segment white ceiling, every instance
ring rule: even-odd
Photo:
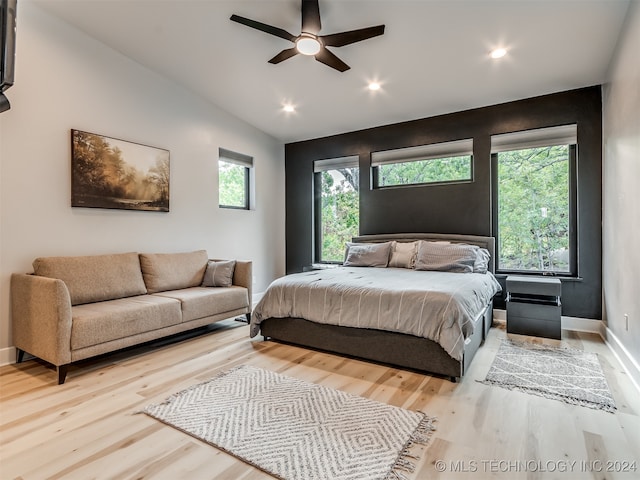
[[[352,68],[343,74],[301,54],[276,66],[266,62],[277,53],[293,44],[228,20],[233,13],[286,29],[296,36],[300,31],[300,0],[34,0],[38,5],[150,69],[165,75],[233,114],[285,143],[441,114],[603,83],[630,0],[320,0],[322,35],[386,23],[385,35],[332,50]],[[495,47],[506,47],[510,53],[500,61],[489,59],[488,52]],[[382,89],[374,94],[365,88],[369,80],[382,82]],[[285,101],[296,105],[296,113],[287,114],[281,110]]]

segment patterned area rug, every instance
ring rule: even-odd
[[[176,394],[159,404],[146,406],[144,413],[217,447],[279,478],[289,480],[367,480],[405,478],[402,472],[413,472],[411,448],[415,443],[426,444],[434,430],[433,419],[420,412],[413,412],[250,366],[240,366]]]
[[[518,343],[507,340],[503,340],[495,359],[483,383],[521,391],[569,403],[612,412],[617,409],[596,354],[567,348],[558,348],[527,343]]]

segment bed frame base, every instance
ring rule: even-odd
[[[477,327],[467,341],[463,359],[459,361],[452,358],[439,344],[428,339],[399,333],[322,324],[298,318],[272,318],[263,320],[260,325],[262,335],[266,338],[282,342],[377,362],[444,376],[455,382],[465,374],[478,348],[482,344],[492,320],[492,306],[490,303],[478,319]]]

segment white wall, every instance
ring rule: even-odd
[[[639,184],[640,180],[640,2],[631,2],[624,29],[610,68],[609,81],[603,88],[603,123],[604,147],[603,170],[603,266],[604,316],[607,326],[636,361],[640,363],[640,192]],[[624,314],[629,315],[629,326],[627,331]]]
[[[0,115],[0,209],[0,364],[8,361],[12,347],[9,309],[9,281],[11,273],[32,271],[31,262],[38,256],[94,254],[131,251],[152,252],[174,252],[205,248],[212,257],[253,260],[255,293],[264,291],[269,282],[285,273],[284,211],[284,148],[281,143],[46,13],[28,1],[22,0],[18,10],[16,84],[7,92],[12,109]],[[70,132],[73,128],[168,149],[171,155],[170,213],[76,208],[70,207]],[[217,158],[218,146],[253,156],[255,166],[255,209],[251,211],[219,209],[217,205]]]

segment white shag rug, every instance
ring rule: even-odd
[[[147,406],[143,412],[165,423],[221,449],[278,478],[288,480],[367,480],[401,479],[414,470],[412,447],[415,443],[426,444],[434,430],[434,419],[420,412],[415,412],[381,403],[251,366],[240,366],[171,396],[162,403]]]
[[[596,354],[568,348],[559,348],[528,343],[503,340],[490,369],[483,383],[521,391],[569,403],[612,412],[616,410],[615,402],[610,392],[607,382]]]

